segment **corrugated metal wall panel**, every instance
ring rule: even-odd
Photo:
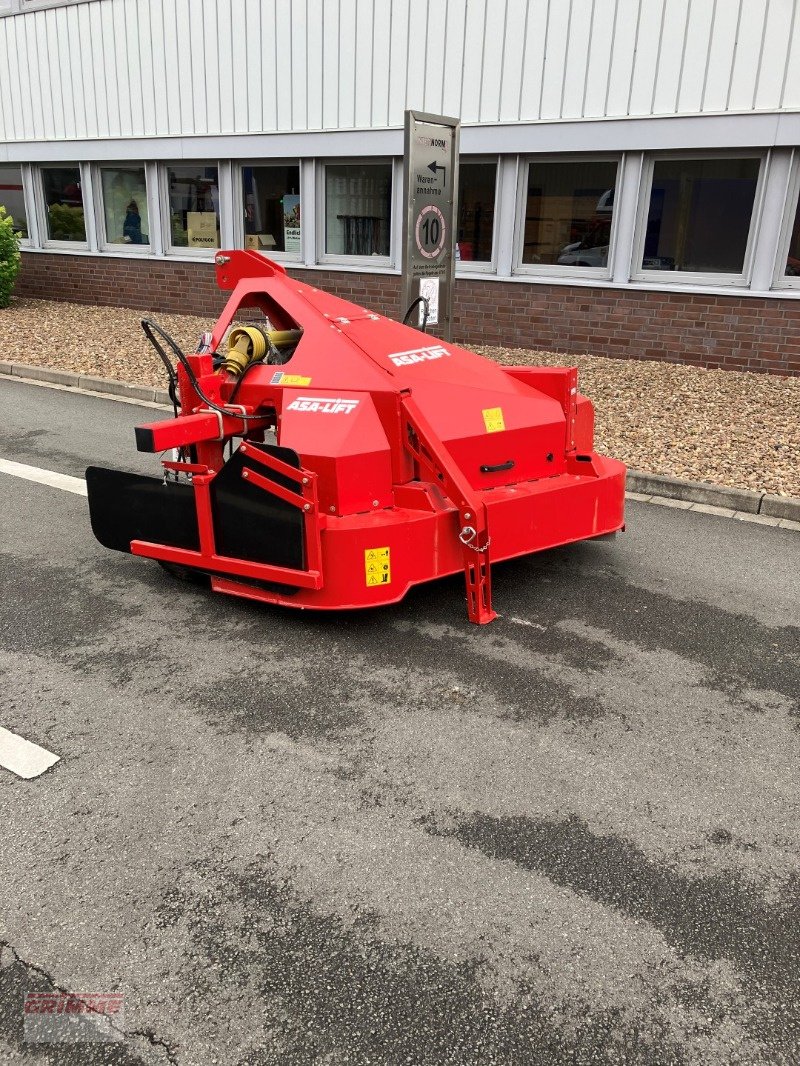
[[[428,0],[411,0],[408,13],[407,42],[405,55],[400,57],[401,69],[405,69],[406,80],[405,93],[406,106],[420,110],[425,110],[425,84],[428,18]],[[470,0],[470,6],[476,10],[481,8],[481,20],[485,0]],[[475,79],[476,100],[479,93],[479,78]],[[400,113],[404,110],[401,104]]]
[[[676,112],[687,37],[690,0],[665,0],[664,15],[662,22],[658,68],[652,105],[653,114],[671,114]]]
[[[592,28],[587,66],[582,115],[604,116],[606,113],[612,54],[617,14],[618,0],[594,0],[592,19]]]
[[[677,112],[690,114],[701,112],[709,56],[709,49],[713,25],[714,5],[706,0],[690,0],[683,64],[678,96]]]
[[[374,15],[373,0],[356,0],[355,37],[353,48],[355,61],[354,98],[354,114],[353,125],[359,128],[368,128],[372,122],[373,79],[375,71],[373,44],[374,40]]]
[[[766,109],[774,106],[774,100],[781,101],[784,79],[787,71],[788,55],[787,42],[791,39],[794,21],[796,17],[797,5],[793,0],[770,0],[762,46],[754,102],[755,109]],[[798,76],[796,66],[794,70],[796,81]],[[785,56],[783,63],[779,60]]]
[[[574,119],[583,117],[584,102],[594,11],[594,0],[570,0],[570,19],[561,107],[561,117]]]
[[[633,5],[626,0],[619,0],[615,14],[614,32],[612,39],[608,91],[606,103],[605,114],[612,116],[625,116],[629,114],[629,109],[636,44],[639,31],[640,4]],[[588,101],[588,114],[595,114],[592,102]]]
[[[487,5],[484,35],[483,61],[480,73],[481,87],[478,114],[471,119],[461,118],[465,121],[497,122],[499,120],[501,87],[507,12],[506,0],[493,0]]]
[[[391,57],[391,43],[393,31],[391,0],[375,0],[373,7],[373,39],[372,43],[373,65],[373,75],[370,119],[373,126],[388,126],[390,85],[389,72]]]
[[[515,121],[519,120],[520,88],[523,74],[524,52],[527,27],[527,14],[529,5],[527,0],[507,0],[506,17],[506,29],[504,45],[499,111],[500,121]]]
[[[570,26],[570,13],[571,3],[567,0],[559,4],[551,4],[546,35],[544,64],[540,110],[540,118],[548,120],[556,120],[561,116],[567,51]]]
[[[642,0],[639,19],[630,95],[627,110],[629,114],[653,113],[653,104],[660,65],[663,21],[665,14],[664,0]]]
[[[9,141],[212,134],[400,126],[405,107],[460,114],[465,124],[800,108],[800,21],[797,0],[98,0],[94,2],[0,18],[0,138]]]
[[[796,109],[800,108],[800,14],[795,10],[793,14],[793,24],[784,78],[781,100],[781,107]]]
[[[725,111],[729,98],[731,81],[738,40],[738,32],[743,0],[717,0],[714,9],[711,38],[702,103],[702,111]]]

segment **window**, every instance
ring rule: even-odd
[[[794,213],[792,226],[790,232],[787,256],[783,273],[785,278],[793,279],[796,283],[800,283],[800,199]]]
[[[86,235],[80,166],[76,164],[71,166],[46,166],[41,169],[42,184],[46,214],[47,237],[49,241],[62,242],[86,243]]]
[[[166,172],[170,228],[169,246],[174,249],[213,252],[219,248],[220,239],[219,230],[220,222],[218,168],[216,164],[201,162],[193,164],[168,166]]]
[[[242,199],[244,219],[244,235],[245,247],[265,252],[284,252],[300,256],[301,249],[300,173],[299,165],[242,166]]]
[[[459,167],[458,212],[457,233],[457,257],[462,262],[491,263],[492,259],[497,172],[497,162],[471,162],[461,160]]]
[[[27,217],[25,207],[21,167],[0,166],[0,205],[4,206],[13,220],[15,230],[24,239],[28,239]]]
[[[639,264],[641,271],[664,271],[703,274],[743,275],[760,169],[760,158],[705,158],[685,159],[661,158],[654,161],[647,214],[643,227]]]
[[[132,250],[150,245],[150,231],[145,170],[142,166],[104,167],[100,169],[105,237],[104,245],[123,246]]]
[[[390,251],[392,165],[388,162],[360,164],[329,164],[325,166],[325,254],[336,256],[389,257]]]
[[[563,268],[558,272],[582,272],[591,268],[597,273],[608,274],[618,162],[614,160],[530,161],[528,171],[521,255],[521,264],[541,269]]]

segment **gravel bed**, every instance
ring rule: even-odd
[[[800,497],[800,378],[714,370],[656,361],[624,360],[492,347],[474,349],[501,362],[515,364],[578,365],[580,390],[592,398],[596,412],[596,443],[599,450],[616,457],[637,470]],[[140,330],[141,311],[16,298],[9,309],[0,312],[0,359],[95,375],[138,384],[163,385],[163,368]],[[213,318],[159,314],[154,317],[188,350],[193,350],[200,332],[212,326]]]

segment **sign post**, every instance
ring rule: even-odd
[[[444,340],[452,340],[452,300],[455,254],[460,124],[458,119],[407,110],[405,114],[403,272],[401,315],[405,315],[413,301],[423,297],[408,323],[419,328],[423,324],[427,307],[427,325],[436,327]]]

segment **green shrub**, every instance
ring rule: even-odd
[[[9,307],[11,294],[20,268],[19,234],[15,232],[12,218],[7,212],[4,206],[0,205],[0,308]]]
[[[49,215],[49,235],[51,240],[82,241],[86,239],[85,229],[84,212],[82,207],[58,204],[53,204],[48,207]]]

